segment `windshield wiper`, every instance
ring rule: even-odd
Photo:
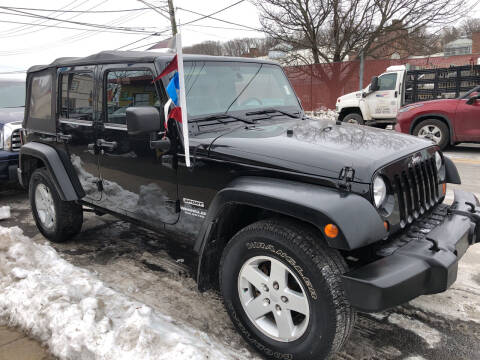
[[[301,117],[299,113],[299,112],[292,113],[285,111],[280,110],[275,108],[269,108],[265,109],[256,111],[248,112],[244,115],[250,116],[251,115],[257,115],[266,114],[279,113],[288,116],[292,118],[299,118]]]
[[[210,115],[205,117],[195,118],[190,121],[195,122],[200,122],[212,120],[216,120],[220,123],[225,124],[229,122],[221,121],[221,120],[225,119],[229,119],[229,118],[249,124],[253,124],[254,122],[241,117],[229,114],[213,114],[215,115]]]

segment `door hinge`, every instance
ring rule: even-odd
[[[97,190],[100,192],[103,192],[103,181],[100,179],[96,180],[95,182],[97,186]]]
[[[71,140],[72,139],[72,135],[68,134],[64,134],[60,132],[58,133],[57,134],[57,141],[62,141],[67,142]]]
[[[175,213],[179,213],[181,210],[180,204],[180,200],[176,199],[178,200],[166,200],[165,202],[168,204],[173,204],[175,211]]]
[[[339,176],[338,187],[345,190],[350,191],[351,189],[351,183],[354,179],[355,171],[352,167],[343,167],[340,172]]]

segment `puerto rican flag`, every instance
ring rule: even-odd
[[[185,158],[186,166],[190,167],[189,135],[188,130],[187,110],[185,90],[183,59],[183,55],[180,34],[176,34],[174,37],[162,41],[149,48],[149,50],[154,49],[166,48],[175,49],[176,54],[174,57],[166,67],[152,82],[155,82],[176,70],[176,72],[168,84],[166,89],[169,99],[164,106],[165,124],[165,129],[168,129],[168,120],[173,119],[182,124],[183,140],[185,152]],[[172,102],[176,106],[169,112]]]

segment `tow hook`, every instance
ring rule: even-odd
[[[450,208],[446,211],[448,215],[454,214],[464,216],[470,219],[474,224],[472,231],[472,243],[480,242],[480,211],[476,211],[476,205],[470,202],[464,202],[469,207],[468,211],[459,210]]]

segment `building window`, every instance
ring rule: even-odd
[[[67,73],[61,75],[61,106],[60,117],[63,118],[93,121],[93,77],[92,73]]]
[[[148,70],[116,70],[107,72],[106,86],[105,93],[106,93],[107,115],[106,121],[110,123],[122,124],[126,125],[126,109],[129,107],[154,106],[160,108],[158,96],[155,86],[152,82],[153,78],[153,74]]]

